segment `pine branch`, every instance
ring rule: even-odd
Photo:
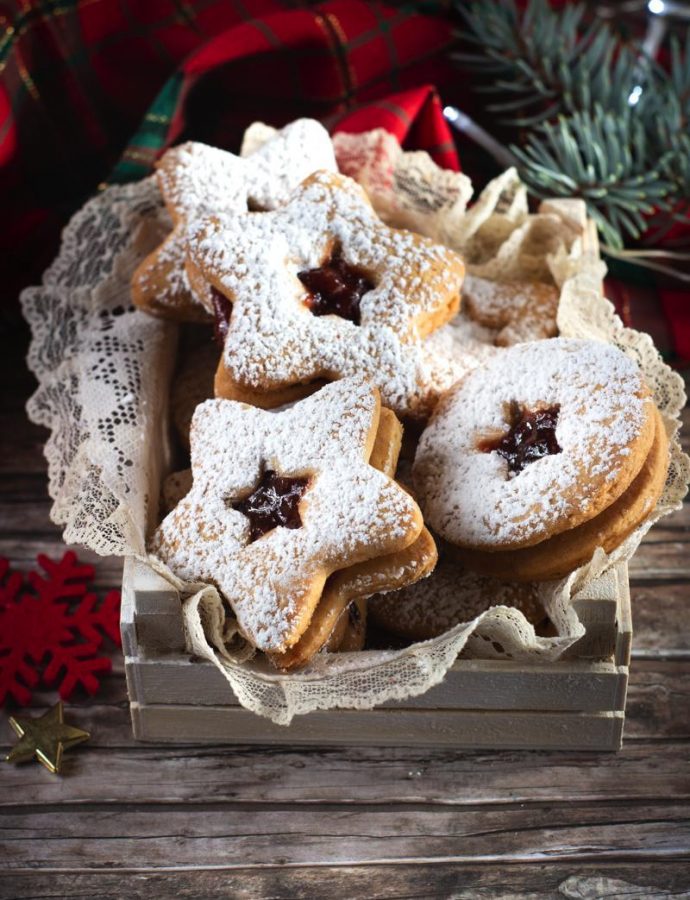
[[[524,12],[519,11],[514,0],[496,0],[488,3],[484,0],[470,4],[458,3],[457,7],[467,26],[465,37],[480,52],[455,55],[460,62],[470,62],[476,70],[492,78],[488,91],[499,95],[509,93],[509,101],[494,102],[487,108],[502,114],[500,121],[517,126],[528,126],[579,110],[593,110],[595,103],[612,111],[622,111],[635,80],[635,71],[640,68],[639,54],[620,43],[609,27],[598,22],[587,25],[583,22],[585,9],[582,4],[571,4],[560,10],[552,9],[547,0],[530,0]]]
[[[521,177],[536,196],[582,196],[609,246],[621,248],[627,238],[637,239],[644,233],[655,244],[665,239],[676,223],[690,224],[690,28],[683,39],[675,35],[670,42],[670,65],[668,73],[644,55],[641,45],[626,45],[604,22],[585,23],[583,4],[573,4],[554,11],[546,0],[529,0],[522,13],[514,0],[476,0],[458,7],[467,24],[467,41],[478,51],[464,58],[490,81],[479,89],[500,98],[487,106],[503,122],[523,129],[520,147],[511,147],[519,161]]]
[[[519,160],[521,176],[534,195],[541,197],[579,197],[584,199],[606,242],[614,248],[622,248],[626,235],[637,239],[647,228],[646,216],[659,209],[669,209],[669,197],[672,193],[672,183],[665,174],[669,163],[668,153],[663,155],[654,168],[650,168],[648,140],[642,123],[629,111],[622,115],[613,116],[596,106],[594,113],[582,112],[560,117],[556,123],[545,123],[533,130],[524,147],[510,147]]]
[[[690,215],[690,27],[682,43],[677,34],[671,38],[670,47],[671,65],[666,89],[660,97],[655,114],[649,116],[648,129],[652,144],[656,152],[660,150],[668,154],[663,172],[673,185],[672,194],[676,201],[673,205],[673,215],[675,220],[685,221]]]

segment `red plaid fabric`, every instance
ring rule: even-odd
[[[0,225],[0,265],[5,297],[13,299],[23,285],[36,281],[57,250],[60,227],[101,183],[133,180],[149,173],[156,158],[168,145],[192,138],[236,150],[245,127],[257,118],[279,126],[301,114],[318,118],[332,130],[361,131],[384,126],[408,148],[428,150],[440,165],[458,169],[458,160],[434,84],[445,98],[472,112],[478,103],[467,95],[467,79],[446,61],[454,33],[446,15],[420,15],[411,7],[342,0],[316,4],[297,0],[39,0],[24,0],[18,14],[0,0],[0,19],[6,30],[0,42],[0,189],[5,214]],[[616,267],[624,279],[607,280],[607,291],[626,320],[652,333],[663,353],[690,362],[690,317],[687,291],[658,288],[655,279]],[[485,177],[486,157],[473,145],[461,148],[477,184]],[[442,12],[448,4],[418,3],[421,7]]]
[[[445,58],[451,39],[451,24],[440,18],[419,15],[410,10],[352,0],[335,0],[317,5],[286,0],[128,0],[24,0],[21,14],[7,12],[0,1],[0,17],[7,31],[0,45],[0,191],[5,215],[0,230],[0,256],[5,296],[14,298],[22,286],[36,280],[57,250],[60,228],[72,212],[105,180],[127,181],[147,174],[162,149],[179,140],[193,138],[236,150],[245,126],[259,118],[278,126],[301,114],[335,122],[359,104],[426,83],[443,81],[453,73]],[[427,140],[440,163],[457,164],[444,123],[433,126],[433,94],[428,88],[411,96],[409,112],[400,106],[402,131],[414,132],[413,140]],[[416,129],[411,125],[420,111],[426,124]]]
[[[381,98],[393,90],[437,79],[448,68],[443,53],[452,40],[448,22],[376,4],[339,0],[333,0],[308,10],[276,12],[226,29],[188,56],[162,89],[114,173],[113,180],[129,180],[147,172],[162,148],[192,136],[207,143],[235,149],[247,125],[260,118],[279,126],[301,115],[308,115],[333,125],[357,104]],[[404,126],[424,104],[425,98],[415,98],[409,111],[402,106],[394,114]]]

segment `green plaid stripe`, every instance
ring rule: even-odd
[[[140,127],[130,142],[106,183],[125,183],[143,178],[150,173],[158,153],[165,145],[168,132],[173,115],[177,107],[185,76],[180,72],[176,72],[166,83],[146,114]]]

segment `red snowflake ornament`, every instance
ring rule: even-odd
[[[80,564],[75,553],[68,551],[58,563],[43,555],[36,557],[41,571],[31,571],[26,582],[20,573],[11,571],[7,560],[0,557],[0,706],[11,697],[22,706],[31,701],[31,691],[41,680],[49,687],[59,681],[59,694],[67,700],[79,684],[91,695],[100,687],[97,675],[111,671],[111,661],[107,656],[97,655],[105,635],[118,647],[120,643],[119,624],[120,594],[111,590],[99,604],[95,594],[88,592],[88,583],[94,578],[93,566]]]

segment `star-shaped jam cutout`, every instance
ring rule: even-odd
[[[508,431],[498,438],[484,439],[479,442],[478,447],[482,452],[496,452],[506,460],[511,473],[516,474],[522,471],[528,464],[544,457],[562,452],[556,436],[556,430],[560,409],[559,405],[543,407],[532,410],[513,400],[508,406]]]
[[[423,417],[429,410],[434,387],[428,381],[423,339],[457,313],[464,263],[452,250],[419,235],[390,228],[377,218],[360,186],[345,176],[321,171],[307,178],[284,206],[270,212],[206,217],[188,230],[190,261],[233,306],[216,384],[230,398],[260,393],[267,399],[295,386],[356,375],[367,376],[381,390],[383,403],[399,415]]]
[[[341,248],[336,247],[328,260],[316,268],[299,272],[297,277],[310,292],[305,303],[312,313],[317,316],[333,314],[352,321],[356,325],[360,325],[360,303],[363,296],[374,288],[374,283],[362,268],[347,263],[343,257]]]
[[[424,523],[415,501],[389,476],[369,463],[380,420],[380,395],[366,379],[353,377],[329,384],[307,398],[279,411],[267,411],[242,403],[222,399],[208,400],[196,408],[190,435],[193,486],[153,533],[150,550],[184,582],[214,584],[233,609],[243,634],[260,650],[281,653],[296,644],[307,629],[330,574],[407,548],[418,538]]]
[[[9,721],[20,740],[6,757],[6,761],[13,763],[20,763],[28,761],[34,757],[53,774],[60,774],[63,751],[90,738],[90,733],[64,723],[64,710],[62,702],[58,703],[41,716],[36,718],[15,716],[10,716]]]
[[[249,518],[251,540],[254,541],[275,528],[280,526],[292,529],[300,528],[302,524],[299,509],[299,503],[309,484],[309,478],[279,476],[274,470],[266,470],[255,490],[246,498],[233,504],[233,508]]]
[[[241,156],[197,142],[188,142],[169,149],[157,163],[157,181],[174,227],[160,246],[144,259],[133,276],[133,294],[136,304],[146,309],[172,318],[198,320],[204,313],[213,315],[213,302],[207,285],[200,279],[191,282],[185,268],[187,252],[185,227],[199,216],[217,213],[233,214],[250,210],[271,210],[286,202],[292,190],[305,178],[316,170],[337,171],[331,139],[324,127],[313,119],[298,119],[279,131],[271,130],[264,141],[251,152]]]

